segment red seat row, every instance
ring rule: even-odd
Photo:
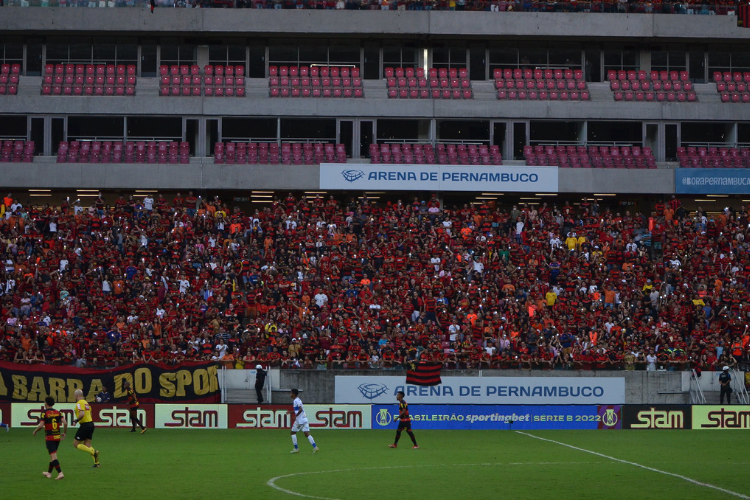
[[[356,67],[322,66],[269,66],[269,77],[319,77],[324,78],[328,77],[333,78],[360,78],[360,70]]]
[[[415,99],[473,99],[473,93],[471,89],[436,89],[398,88],[400,89],[392,88],[388,90],[388,98]]]
[[[693,84],[689,81],[660,81],[662,80],[650,81],[646,80],[644,81],[636,80],[630,81],[628,80],[624,81],[614,80],[610,82],[610,89],[614,91],[640,91],[638,90],[647,91],[651,90],[656,91],[693,91]]]
[[[724,103],[750,103],[750,92],[746,91],[742,92],[721,92],[721,101]]]
[[[520,90],[544,90],[551,91],[556,90],[561,91],[565,90],[572,91],[577,90],[581,91],[589,89],[585,81],[567,80],[562,79],[558,80],[551,79],[547,80],[543,79],[513,80],[495,79],[495,89],[511,90],[515,89]]]
[[[222,65],[205,65],[203,70],[197,65],[161,65],[159,72],[160,83],[159,96],[170,96],[197,97],[202,95],[208,97],[242,97],[246,95],[244,71],[244,66]]]
[[[612,81],[616,80],[621,81],[644,81],[648,80],[655,81],[678,81],[685,82],[689,81],[689,73],[686,71],[652,71],[649,73],[643,70],[639,71],[632,70],[628,71],[622,70],[609,70],[607,73],[607,80]]]
[[[269,97],[303,97],[301,98],[313,97],[358,98],[364,97],[364,93],[362,88],[348,88],[316,87],[274,87],[269,88]]]
[[[131,86],[115,86],[93,85],[51,85],[43,84],[41,90],[42,95],[84,96],[135,96],[135,87]]]
[[[654,92],[650,91],[646,92],[638,91],[637,92],[629,91],[624,92],[620,91],[615,91],[613,95],[615,101],[622,101],[667,102],[697,102],[697,97],[695,91],[685,92]]]
[[[185,142],[153,141],[130,141],[126,142],[118,141],[63,141],[58,144],[57,163],[114,163],[185,164],[189,163],[190,153],[189,143]]]
[[[358,88],[362,87],[362,78],[343,78],[337,77],[333,78],[327,77],[269,77],[269,87],[314,87],[331,88],[342,87],[346,88],[351,87]]]
[[[16,140],[4,140],[0,142],[0,162],[33,162],[35,146],[34,141]]]
[[[425,72],[424,68],[404,67],[386,67],[384,70],[384,78],[415,78],[457,78],[468,79],[468,70],[465,68],[430,68]]]
[[[115,76],[136,76],[136,65],[88,64],[46,64],[45,69],[44,76],[55,76],[59,75],[64,76],[69,75],[73,76],[78,75]]]
[[[217,142],[214,148],[214,163],[219,164],[273,164],[296,165],[310,165],[322,163],[346,163],[347,159],[345,144],[318,143],[284,143],[280,145],[276,142],[269,143],[265,142],[258,143],[250,142],[229,142],[225,143]]]
[[[495,79],[514,80],[564,80],[585,81],[583,70],[557,69],[496,69],[492,72]]]
[[[435,146],[429,143],[421,144],[385,144],[371,144],[369,148],[371,163],[376,164],[413,164],[498,165],[502,165],[502,155],[498,145],[470,144],[451,144],[439,143]]]
[[[386,83],[388,88],[409,88],[452,89],[456,89],[460,88],[465,89],[471,89],[471,81],[467,78],[435,78],[401,77],[397,78],[387,78]]]
[[[497,95],[498,99],[505,100],[540,100],[585,101],[590,99],[590,94],[588,90],[578,91],[559,91],[555,90],[551,91],[521,90],[517,91],[513,90],[498,90]]]
[[[741,149],[726,147],[692,147],[679,147],[677,150],[677,157],[681,167],[686,168],[746,168],[750,167],[750,149],[746,148]]]
[[[737,83],[742,82],[746,83],[750,83],[750,72],[713,72],[713,78],[714,82],[718,83],[723,82],[727,83],[732,82]]]
[[[0,95],[17,95],[18,91],[18,84],[4,83],[0,82]]]
[[[567,146],[538,145],[534,146],[524,146],[524,155],[527,165],[534,166],[558,166],[564,168],[657,168],[651,148],[647,147],[633,146]]]

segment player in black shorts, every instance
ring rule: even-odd
[[[408,408],[408,405],[404,399],[404,392],[400,390],[397,394],[397,399],[399,403],[399,415],[398,417],[399,423],[394,443],[389,445],[390,448],[396,448],[402,432],[404,429],[410,437],[413,443],[413,449],[419,449],[416,440],[411,428],[411,421]]]
[[[57,452],[60,441],[64,439],[67,431],[67,421],[63,415],[57,410],[53,408],[55,402],[52,397],[45,398],[45,408],[40,417],[39,423],[33,432],[33,436],[44,427],[46,437],[45,441],[50,457],[49,468],[47,472],[43,472],[44,477],[51,478],[52,469],[56,469],[58,473],[57,480],[64,478],[57,456]]]

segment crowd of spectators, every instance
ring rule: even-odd
[[[226,8],[349,10],[416,10],[473,11],[563,12],[636,13],[644,13],[724,15],[737,12],[738,7],[743,3],[738,0],[618,0],[593,1],[571,0],[542,2],[527,0],[153,0],[155,7],[182,8]],[[0,6],[11,5],[29,6],[34,5],[68,7],[141,7],[150,3],[142,0],[31,0],[0,0]]]
[[[90,207],[65,201],[61,206],[25,206],[8,193],[0,207],[0,311],[2,323],[0,360],[102,368],[147,361],[174,364],[192,360],[217,360],[229,368],[265,366],[304,369],[399,368],[416,359],[442,362],[448,368],[712,370],[745,362],[748,345],[750,256],[747,239],[750,223],[745,207],[709,216],[702,210],[687,212],[674,197],[640,213],[600,207],[596,202],[501,206],[485,204],[444,207],[436,196],[404,202],[288,196],[246,213],[216,198],[197,197],[193,193],[120,198],[108,205],[100,194]]]

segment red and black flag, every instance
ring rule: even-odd
[[[410,364],[407,374],[406,383],[409,384],[424,386],[432,386],[441,384],[441,373],[442,363],[424,362]]]

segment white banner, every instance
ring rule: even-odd
[[[11,427],[37,427],[39,419],[45,408],[43,401],[38,403],[13,403],[11,406]],[[65,417],[69,426],[77,428],[77,425],[73,425],[73,420],[76,418],[75,413],[75,403],[57,403],[53,408],[57,410]]]
[[[556,193],[558,189],[558,167],[524,166],[520,167],[506,166],[485,166],[475,165],[465,166],[386,164],[320,164],[320,189],[366,190],[427,191],[441,191],[542,192]]]
[[[172,428],[195,429],[227,429],[227,407],[223,404],[189,404],[159,404],[155,405],[155,428],[168,429]]]
[[[406,400],[411,404],[479,404],[516,405],[625,404],[625,382],[623,377],[442,377],[442,385],[427,387],[405,384],[405,376],[335,376],[335,401],[339,404],[395,404],[397,391],[404,391]]]
[[[311,428],[336,429],[371,429],[371,407],[368,405],[312,405],[305,405],[305,411]]]

